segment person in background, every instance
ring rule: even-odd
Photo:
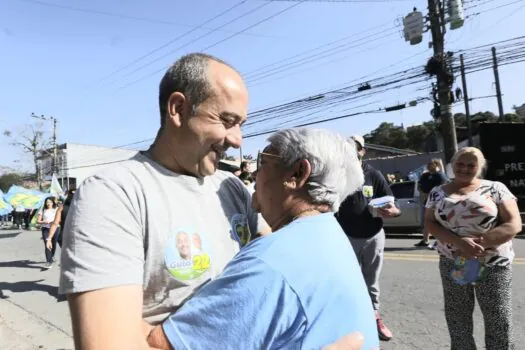
[[[25,208],[22,204],[19,204],[15,206],[13,222],[15,227],[19,229],[21,229],[24,222]]]
[[[50,237],[49,232],[51,224],[54,220],[56,214],[57,208],[55,201],[53,197],[49,197],[45,199],[44,206],[43,210],[38,214],[37,223],[41,226],[42,236],[44,243],[46,262],[45,268],[48,269],[52,267],[53,265],[57,242],[55,237]],[[50,245],[51,249],[48,249],[48,244]]]
[[[346,198],[336,214],[336,218],[349,238],[359,262],[372,302],[375,313],[377,327],[380,339],[386,341],[392,339],[392,333],[382,320],[379,309],[380,305],[379,299],[380,293],[379,280],[384,258],[385,235],[382,217],[395,217],[401,215],[401,211],[392,202],[377,210],[379,217],[374,217],[369,209],[368,204],[372,199],[387,196],[394,196],[388,183],[379,171],[375,169],[362,160],[366,152],[364,138],[359,135],[351,136],[349,141],[355,143],[359,158],[362,164],[365,180],[364,184],[360,190]]]
[[[5,214],[0,216],[0,222],[1,226],[5,226],[9,225],[9,214]]]
[[[257,188],[252,200],[252,206],[259,210],[272,229],[272,233],[249,243],[233,259],[218,277],[204,286],[161,326],[157,326],[149,339],[151,347],[163,349],[319,349],[351,332],[360,332],[364,337],[364,349],[378,348],[379,342],[373,310],[365,283],[352,247],[333,214],[338,208],[342,200],[360,188],[363,182],[363,173],[354,146],[335,133],[320,129],[301,128],[282,130],[269,137],[269,144],[258,156]]]
[[[473,314],[476,298],[483,315],[485,327],[485,345],[487,350],[516,349],[518,345],[513,342],[512,301],[512,269],[511,265],[514,255],[512,240],[521,230],[522,224],[516,198],[503,183],[480,179],[486,163],[484,156],[478,148],[468,147],[459,150],[451,160],[454,179],[449,183],[436,187],[430,191],[425,214],[425,226],[438,240],[439,263],[444,297],[444,310],[450,336],[452,350],[476,350],[476,345],[473,335]],[[474,276],[468,283],[458,282],[457,278],[464,278],[458,271],[458,264],[469,260],[482,266],[485,272]]]
[[[434,187],[443,185],[448,181],[446,176],[444,173],[441,159],[434,158],[427,165],[427,171],[422,174],[418,182],[418,189],[420,194],[421,214],[421,228],[423,235],[423,239],[414,245],[417,247],[427,247],[434,249],[435,245],[429,245],[430,232],[425,227],[424,223],[425,207],[428,195]]]
[[[59,206],[57,210],[53,221],[50,227],[49,234],[50,241],[46,245],[49,250],[52,250],[53,247],[52,242],[53,238],[55,238],[58,244],[62,249],[62,244],[64,227],[69,209],[75,193],[74,189],[68,190],[68,192],[65,200],[63,204]]]
[[[245,183],[245,185],[249,185],[252,181],[253,183],[253,178],[251,173],[249,169],[249,164],[247,161],[243,161],[242,163],[241,161],[241,172],[239,176],[239,179]]]

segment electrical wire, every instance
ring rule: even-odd
[[[203,29],[205,25],[223,16],[244,4],[248,0],[243,0],[230,7],[216,15],[204,21],[199,25],[191,29],[172,39],[160,46],[137,58],[125,65],[113,71],[100,79],[99,82],[111,77],[134,65],[135,64],[169,46],[174,43],[191,34],[198,30]],[[220,30],[220,28],[215,28],[210,30],[206,35],[216,31]]]
[[[328,121],[384,111],[385,107],[352,113],[346,113],[335,117],[325,118],[316,114],[320,111],[325,111],[333,107],[349,110],[355,109],[374,104],[376,101],[363,104],[364,100],[391,90],[415,86],[417,91],[422,90],[421,84],[426,84],[431,79],[424,71],[422,67],[415,67],[410,69],[369,80],[371,89],[360,91],[356,88],[362,87],[362,84],[350,84],[341,88],[326,91],[304,98],[253,112],[249,116],[249,121],[243,129],[245,133],[244,138],[255,137],[276,131],[284,125],[288,127],[296,127],[307,126]],[[454,55],[451,59],[453,72],[457,73],[459,69],[457,65],[457,53],[463,53],[465,57],[465,74],[472,74],[483,70],[492,69],[492,53],[488,49],[489,45],[496,47],[498,54],[498,65],[503,66],[525,62],[525,37],[522,36],[458,51]],[[262,124],[262,128],[248,132],[246,132],[250,124]],[[98,165],[105,165],[106,163],[82,165],[67,168],[73,169]],[[431,100],[427,97],[414,99],[417,104]],[[133,145],[151,141],[154,139],[146,139],[126,144]],[[358,106],[349,106],[347,104],[358,99],[362,104]],[[278,124],[274,127],[269,122],[277,120]],[[307,115],[300,115],[307,111]]]
[[[259,21],[243,29],[238,31],[233,34],[210,45],[198,51],[203,52],[219,45],[259,25],[284,13],[302,4],[305,0],[301,1],[289,6],[271,15],[266,17]],[[168,67],[165,66],[161,68],[127,84],[121,86],[118,90],[124,89],[136,84],[150,77],[163,71]]]

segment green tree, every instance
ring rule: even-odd
[[[0,177],[0,188],[3,192],[7,192],[12,185],[22,185],[23,181],[23,179],[21,175],[14,173],[9,173],[1,176]]]
[[[369,143],[392,147],[401,148],[406,148],[408,141],[406,136],[406,132],[402,126],[396,126],[392,123],[383,122],[369,134],[365,135],[364,137],[367,143]]]

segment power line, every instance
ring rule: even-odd
[[[142,65],[128,73],[122,77],[125,78],[147,67],[176,52],[214,33],[216,31],[211,31],[204,34],[170,51]],[[263,3],[263,4],[242,14],[238,16],[226,23],[216,28],[217,29],[221,29],[231,24],[256,12],[264,7],[269,5],[269,3]],[[240,3],[243,3],[247,0],[244,0]],[[165,69],[166,68],[162,68],[161,71]]]
[[[318,60],[365,45],[375,41],[383,40],[397,33],[391,31],[396,27],[392,27],[385,30],[342,44],[336,46],[336,47],[324,50],[310,55],[306,57],[295,60],[285,64],[279,65],[270,69],[249,75],[246,78],[247,85],[269,77],[282,72],[287,71]],[[371,38],[381,34],[387,33],[390,32],[390,33],[376,38],[370,39]]]
[[[258,73],[258,72],[266,70],[268,68],[302,56],[306,54],[310,54],[313,51],[339,43],[347,40],[354,37],[356,35],[364,34],[376,29],[382,28],[390,23],[390,21],[381,25],[370,28],[363,31],[346,36],[344,38],[329,42],[309,49],[302,52],[280,60],[274,62],[255,69],[248,72],[244,72],[243,75],[246,78]]]
[[[65,10],[78,12],[83,13],[106,16],[111,17],[123,19],[130,20],[145,22],[156,24],[160,24],[183,27],[192,28],[197,28],[195,25],[186,24],[170,21],[141,17],[128,15],[111,12],[96,10],[79,8],[73,6],[60,4],[50,3],[38,0],[19,0],[17,1],[29,3],[42,6],[58,8]],[[245,33],[245,35],[259,37],[267,37],[266,35],[250,33]],[[205,27],[200,27],[200,29],[209,29],[211,28]],[[222,31],[225,32],[232,32],[230,31]]]
[[[243,0],[239,2],[216,15],[204,21],[199,25],[192,29],[170,40],[164,44],[156,48],[141,56],[122,67],[110,73],[104,77],[99,80],[102,81],[128,68],[138,62],[150,56],[174,43],[198,30],[203,28],[206,24],[215,20],[234,10],[236,8],[244,4],[247,0]],[[213,29],[202,37],[220,29],[225,25]],[[166,56],[164,55],[157,59],[157,60]],[[140,69],[144,67],[144,65],[138,68]],[[149,64],[156,62],[154,61]],[[179,47],[177,50],[181,48]]]
[[[250,123],[255,124],[263,123],[280,118],[276,127],[265,126],[265,128],[246,133],[246,128],[244,128],[245,138],[253,137],[272,132],[285,125],[292,127],[306,126],[327,121],[339,119],[355,115],[374,113],[387,108],[382,108],[361,112],[340,115],[334,119],[315,116],[322,108],[325,112],[332,106],[341,106],[355,100],[362,101],[373,96],[387,91],[424,83],[430,79],[424,73],[422,68],[412,68],[401,72],[397,72],[369,81],[374,89],[361,91],[356,90],[348,91],[362,85],[357,84],[326,91],[319,94],[250,113],[249,118]],[[466,55],[466,73],[471,74],[483,70],[492,69],[491,55],[488,51],[488,46],[497,46],[499,53],[499,65],[503,66],[525,62],[525,37],[517,37],[495,43],[487,44],[460,51]],[[153,138],[137,141],[113,148],[118,148],[152,141]],[[374,104],[376,101],[345,109],[341,112]],[[286,120],[282,116],[287,114],[295,118]],[[415,102],[421,102],[430,98],[417,98]],[[101,164],[92,164],[90,165],[79,165],[79,167],[89,167]],[[306,111],[310,113],[306,115],[298,115]],[[453,71],[457,71],[458,67],[453,67]],[[301,120],[300,124],[292,124]],[[67,169],[79,168],[72,166]],[[486,51],[480,51],[486,47]]]
[[[412,0],[308,0],[305,2],[325,3],[329,3],[333,2],[338,3],[386,3],[403,2],[407,2]],[[257,0],[259,1],[280,2],[293,2],[302,1],[300,0]]]
[[[284,13],[285,12],[290,10],[303,3],[306,0],[300,0],[302,1],[287,7],[284,9],[253,24],[223,39],[218,41],[213,44],[206,47],[200,50],[202,52],[210,49],[216,46],[253,28],[263,23]],[[167,67],[163,67],[149,74],[127,84],[126,84],[117,90],[121,90],[131,86],[160,72],[164,71]]]

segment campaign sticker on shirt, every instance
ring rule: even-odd
[[[183,281],[189,281],[199,277],[209,270],[211,266],[211,260],[205,236],[193,230],[183,230],[179,229],[174,231],[170,236],[167,242],[165,250],[165,264],[169,272],[175,279]]]
[[[363,195],[367,198],[372,198],[374,194],[373,186],[365,185],[362,190]]]
[[[241,247],[246,245],[250,241],[251,235],[246,215],[242,214],[234,214],[232,217],[231,222],[232,236],[240,243]]]

